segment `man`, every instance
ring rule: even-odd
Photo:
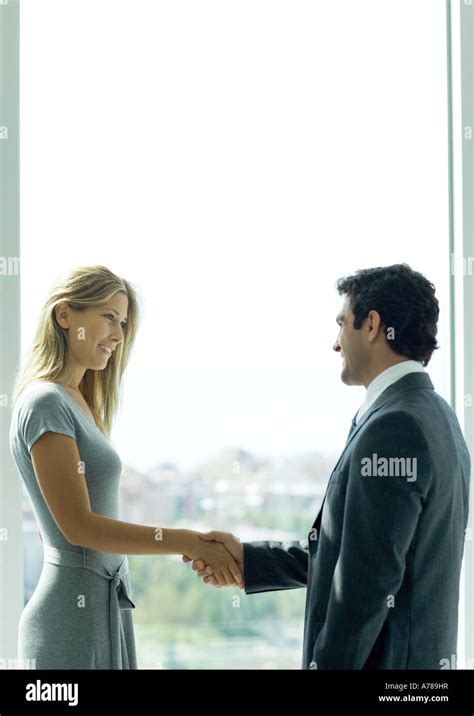
[[[337,321],[340,331],[333,349],[342,357],[342,381],[347,385],[365,385],[366,399],[354,419],[345,447],[331,475],[321,509],[305,542],[282,543],[274,541],[243,543],[229,533],[211,532],[206,538],[220,541],[232,552],[244,573],[246,594],[307,586],[303,657],[303,668],[332,669],[437,669],[456,652],[459,581],[468,511],[470,459],[455,413],[435,391],[425,368],[435,348],[439,309],[434,287],[426,278],[403,263],[392,266],[363,270],[336,282],[339,293],[345,300]],[[211,572],[201,561],[192,566],[209,584],[214,582]]]

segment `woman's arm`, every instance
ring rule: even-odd
[[[101,551],[119,554],[169,554],[186,554],[194,560],[201,559],[212,567],[221,584],[242,584],[243,576],[235,561],[222,544],[201,540],[198,532],[182,529],[157,528],[120,521],[92,512],[84,472],[84,465],[81,461],[76,442],[71,438],[57,433],[45,432],[31,448],[32,462],[41,492],[58,527],[64,536],[71,544]]]

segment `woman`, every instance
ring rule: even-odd
[[[136,294],[131,284],[102,266],[79,267],[54,286],[43,308],[35,339],[26,364],[17,377],[13,398],[14,406],[10,435],[10,449],[33,505],[44,547],[44,564],[37,587],[21,615],[19,631],[19,659],[35,659],[37,669],[136,669],[137,665],[131,610],[133,606],[127,554],[176,554],[202,560],[211,569],[221,585],[242,584],[242,574],[233,558],[220,543],[205,541],[192,530],[158,528],[119,521],[119,483],[123,465],[108,436],[118,406],[121,381],[130,356],[138,326],[138,306]]]

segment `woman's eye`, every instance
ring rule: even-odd
[[[115,316],[112,314],[104,314],[106,318],[110,320],[111,321],[115,320]]]
[[[114,318],[113,314],[104,314],[105,317],[111,320],[114,320]],[[122,322],[121,324],[121,328],[124,329],[125,329],[126,325],[126,323]]]

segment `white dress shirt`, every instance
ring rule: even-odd
[[[379,396],[391,385],[406,375],[413,372],[426,372],[421,362],[409,359],[388,368],[375,377],[368,386],[365,399],[357,414],[355,420],[357,425],[363,416]]]

